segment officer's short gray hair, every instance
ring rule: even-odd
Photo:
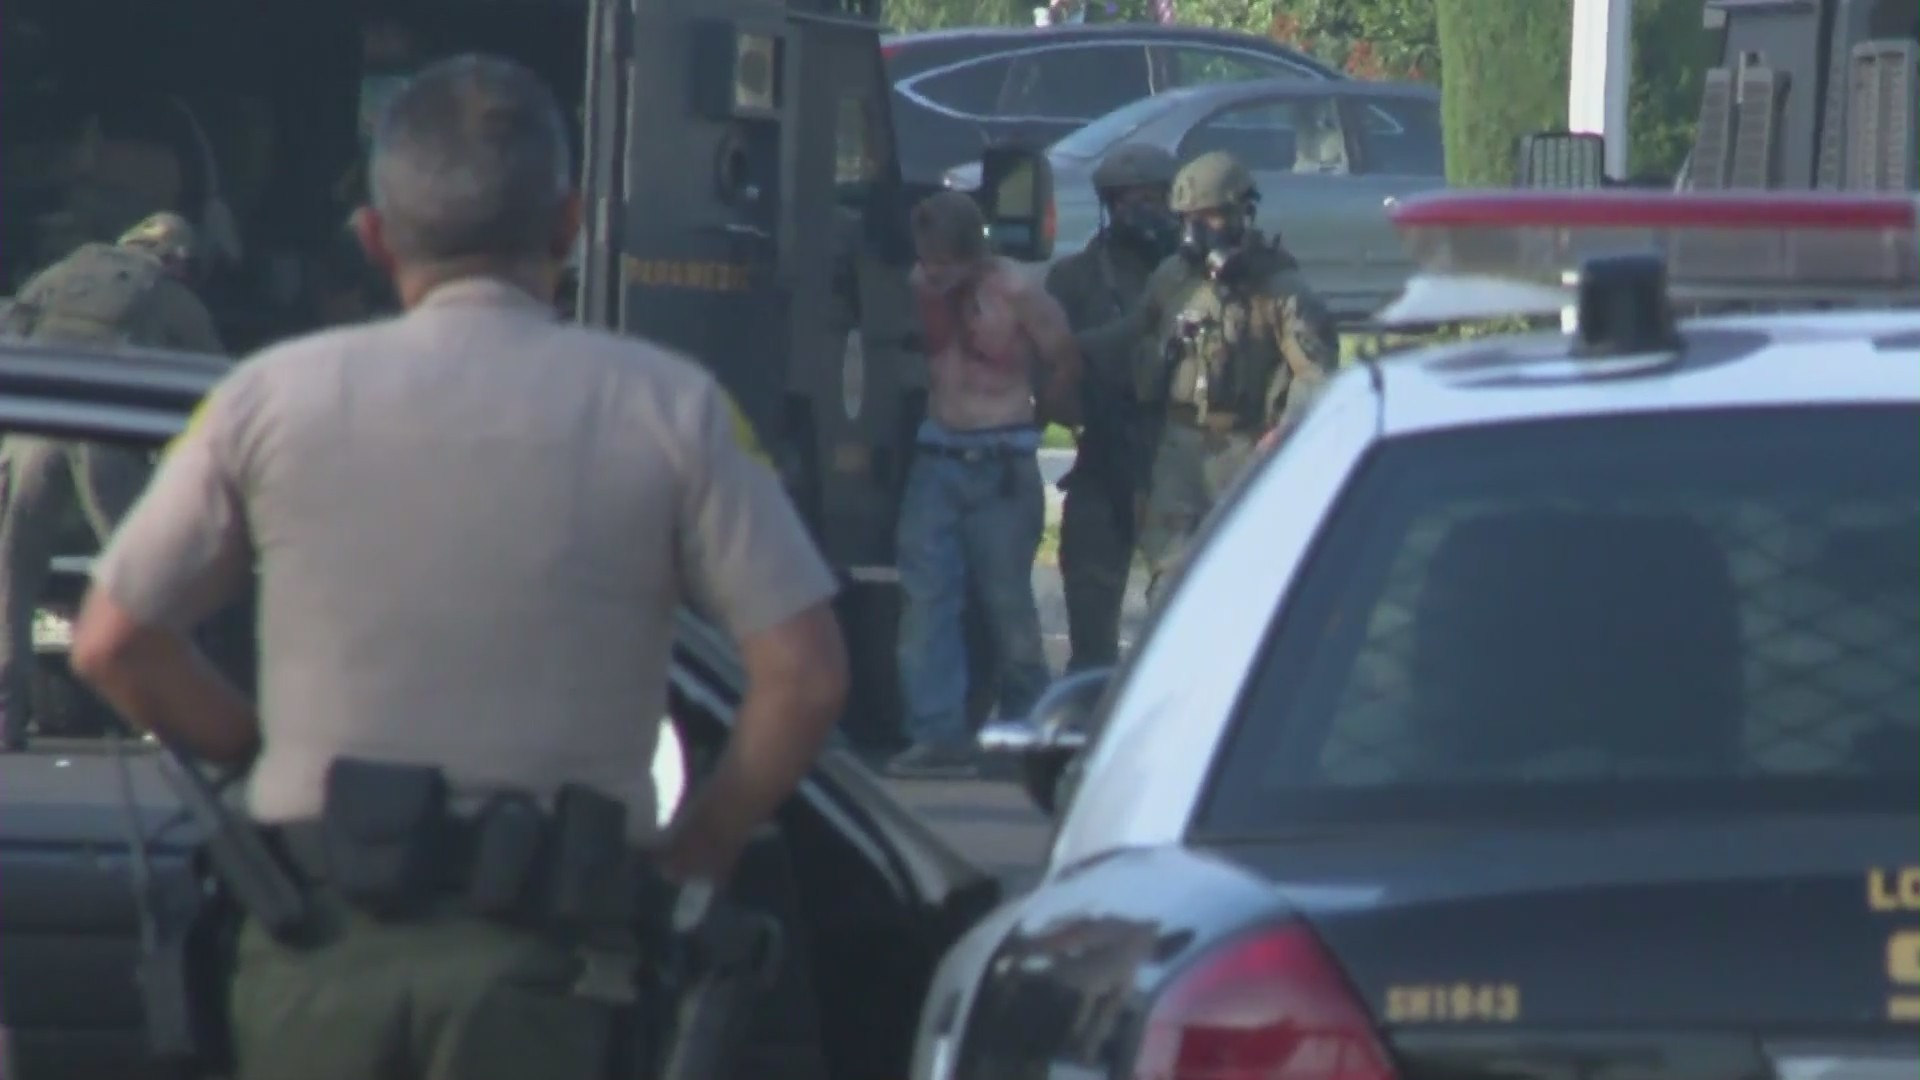
[[[571,190],[570,151],[561,107],[550,89],[531,71],[511,61],[469,54],[439,62],[419,72],[383,109],[373,134],[369,175],[373,206],[380,214],[389,250],[401,262],[431,263],[470,258],[520,258],[550,254],[559,212]]]

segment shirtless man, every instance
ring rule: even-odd
[[[966,716],[967,666],[961,618],[970,583],[991,624],[1002,718],[1026,717],[1049,680],[1030,575],[1046,513],[1037,457],[1042,424],[1075,422],[1080,359],[1062,309],[1042,288],[986,249],[984,220],[970,196],[952,191],[933,195],[915,207],[911,218],[918,262],[913,274],[929,365],[929,415],[918,433],[897,530],[898,563],[904,594],[898,656],[911,746],[888,763],[889,774],[908,777],[970,776],[976,767]]]

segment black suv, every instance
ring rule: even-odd
[[[983,143],[1017,140],[1045,146],[1100,116],[1140,98],[1179,87],[1243,79],[1289,77],[1319,80],[1345,79],[1341,72],[1303,53],[1258,36],[1196,27],[1130,23],[1036,27],[966,28],[886,36],[882,46],[894,92],[894,119],[903,176],[910,181],[937,183],[948,168],[978,159]]]

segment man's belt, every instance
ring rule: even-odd
[[[322,885],[352,905],[388,919],[406,918],[452,899],[473,913],[513,922],[529,921],[560,929],[628,926],[643,896],[657,884],[657,873],[627,838],[628,809],[622,801],[575,782],[560,786],[549,811],[528,792],[502,791],[489,797],[476,815],[454,814],[448,804],[445,780],[438,768],[340,757],[329,766],[321,817],[275,825],[268,831],[288,864],[310,885]]]
[[[324,827],[317,819],[263,827],[270,843],[280,852],[305,885],[325,886],[330,878]],[[473,819],[443,819],[435,831],[438,867],[436,890],[454,894],[465,891],[472,877],[474,856],[477,846],[477,828]]]
[[[1217,434],[1237,434],[1258,435],[1264,428],[1251,418],[1235,413],[1210,410],[1203,419],[1193,405],[1173,403],[1168,406],[1167,417],[1172,423]]]
[[[967,462],[1000,461],[1033,456],[1034,451],[1028,448],[1005,444],[959,445],[925,442],[916,443],[916,452]]]

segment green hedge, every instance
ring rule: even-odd
[[[1564,128],[1567,109],[1571,20],[1571,0],[1436,0],[1436,22],[1443,67],[1442,108],[1449,180],[1456,186],[1509,186],[1514,180],[1515,138],[1528,132]]]

